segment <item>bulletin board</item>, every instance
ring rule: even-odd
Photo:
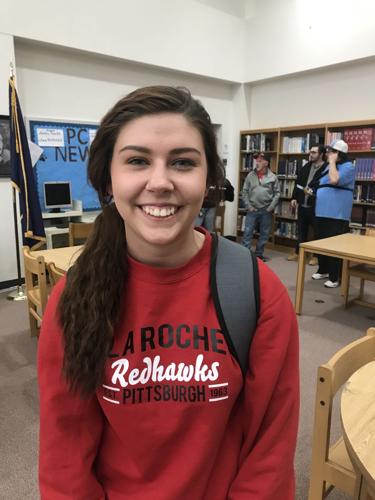
[[[88,184],[87,175],[87,165],[89,148],[95,136],[98,125],[93,124],[29,119],[30,137],[31,141],[37,144],[43,149],[43,153],[35,167],[35,173],[39,198],[42,210],[45,210],[43,187],[44,182],[63,181],[71,181],[72,200],[82,200],[83,210],[96,210],[101,207],[95,190]]]

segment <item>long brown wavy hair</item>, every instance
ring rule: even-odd
[[[223,179],[223,167],[217,152],[216,138],[209,115],[199,101],[193,98],[187,89],[164,86],[152,86],[138,89],[120,100],[114,106],[103,118],[90,149],[88,165],[88,179],[97,192],[102,208],[102,212],[95,221],[94,229],[75,264],[68,272],[66,284],[59,303],[58,312],[63,331],[64,347],[63,374],[73,392],[78,392],[83,398],[92,395],[102,382],[106,359],[113,344],[115,328],[124,312],[121,307],[123,294],[126,283],[127,270],[125,225],[108,192],[110,184],[110,167],[115,143],[121,129],[132,120],[147,115],[171,112],[183,115],[200,133],[203,140],[208,167],[207,186],[221,186]]]

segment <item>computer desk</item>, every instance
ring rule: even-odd
[[[82,215],[82,210],[64,210],[60,212],[42,212],[42,217],[44,221],[47,220],[49,225],[45,225],[46,243],[47,249],[53,249],[53,236],[59,234],[69,234],[69,221],[79,221]],[[67,219],[66,227],[59,227],[53,226],[53,219]]]
[[[88,211],[84,212],[81,210],[65,210],[67,211],[55,212],[42,212],[42,216],[43,220],[48,220],[51,225],[45,225],[46,243],[47,249],[53,249],[53,236],[59,234],[69,234],[69,222],[94,222],[95,218],[102,212],[98,210],[96,211]],[[59,227],[53,226],[53,219],[65,219],[67,220],[66,227]]]

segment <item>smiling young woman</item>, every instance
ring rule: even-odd
[[[126,225],[126,236],[129,255],[147,264],[171,267],[184,264],[203,246],[204,236],[194,230],[194,223],[206,191],[207,173],[207,161],[201,134],[182,114],[162,113],[135,119],[122,128],[115,143],[111,165],[111,184],[110,191],[117,208]]]
[[[38,372],[40,391],[40,488],[42,500],[142,500],[151,498],[155,500],[243,500],[294,499],[293,461],[298,419],[298,335],[295,315],[286,290],[267,266],[259,263],[260,311],[252,342],[245,376],[219,321],[211,289],[211,257],[215,248],[211,234],[193,226],[208,186],[222,186],[223,171],[210,118],[204,108],[186,89],[158,86],[138,89],[119,101],[104,117],[90,149],[88,176],[104,208],[80,256],[65,278],[60,280],[51,294],[43,320],[38,351]]]

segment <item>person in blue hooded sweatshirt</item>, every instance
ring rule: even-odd
[[[327,149],[328,165],[319,180],[316,191],[315,224],[315,231],[316,239],[322,239],[346,233],[349,231],[349,224],[351,216],[353,199],[353,193],[355,182],[355,168],[348,156],[348,144],[342,140],[334,140]],[[316,280],[329,278],[325,281],[324,286],[330,288],[334,288],[338,287],[340,283],[341,265],[342,260],[322,255],[318,255],[319,266],[317,272],[312,275],[312,278]]]

